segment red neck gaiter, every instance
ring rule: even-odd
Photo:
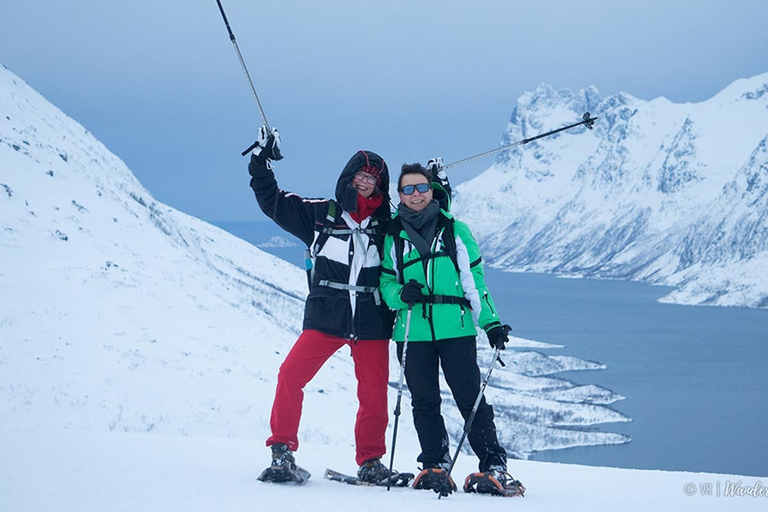
[[[357,222],[360,223],[376,211],[381,205],[383,201],[383,195],[375,193],[368,198],[366,198],[359,194],[357,198],[357,212],[349,212],[350,216]]]

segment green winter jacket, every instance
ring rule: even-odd
[[[432,253],[435,257],[426,259],[426,270],[423,262],[408,263],[421,257],[410,241],[397,216],[392,221],[394,232],[385,237],[380,288],[382,297],[390,308],[398,310],[393,335],[394,341],[404,341],[408,305],[399,298],[403,284],[413,279],[426,286],[421,290],[424,295],[432,294],[466,299],[472,306],[451,303],[417,304],[413,306],[408,342],[420,342],[449,339],[476,335],[475,323],[485,331],[500,324],[498,313],[485,283],[479,248],[467,225],[441,209],[437,232],[432,244]],[[403,249],[402,266],[402,280],[397,263],[396,248],[399,244]],[[452,229],[454,234],[455,244],[446,243],[444,239]],[[454,245],[456,264],[449,255]],[[394,243],[396,235],[404,239],[401,244]]]

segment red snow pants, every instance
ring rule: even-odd
[[[386,450],[385,433],[388,421],[387,391],[389,371],[389,361],[388,340],[361,340],[353,341],[329,335],[316,330],[304,330],[279,369],[276,393],[271,414],[270,423],[272,434],[266,441],[267,447],[277,443],[285,443],[293,452],[299,448],[298,431],[301,416],[305,385],[312,379],[327,360],[339,349],[345,345],[350,345],[358,385],[357,394],[359,405],[355,423],[356,461],[359,466],[369,459],[383,456]]]

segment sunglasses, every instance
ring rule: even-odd
[[[428,183],[420,183],[415,185],[406,185],[401,187],[399,191],[404,195],[412,195],[416,191],[422,194],[427,193],[431,188]]]

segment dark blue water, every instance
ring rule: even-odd
[[[634,440],[628,445],[569,449],[537,453],[536,460],[634,468],[699,471],[761,476],[768,476],[768,409],[765,398],[768,383],[768,312],[750,309],[679,306],[656,302],[668,289],[629,282],[559,279],[548,275],[504,273],[490,269],[487,273],[499,309],[514,327],[517,336],[566,345],[555,352],[605,363],[608,370],[564,373],[558,375],[581,384],[594,383],[612,390],[628,398],[613,405],[615,409],[633,418],[634,422],[600,426],[600,430],[626,433]]]
[[[635,421],[600,426],[598,430],[625,433],[634,440],[626,445],[577,448],[536,453],[535,460],[633,468],[726,473],[768,477],[768,405],[765,398],[768,387],[768,311],[737,308],[693,307],[657,303],[668,289],[631,282],[559,279],[549,275],[508,273],[486,268],[486,277],[504,321],[512,325],[516,336],[562,345],[566,348],[546,350],[548,354],[570,355],[607,364],[606,370],[557,374],[580,384],[598,384],[628,398],[611,406]],[[220,223],[221,227],[255,244],[282,231],[271,223]],[[266,250],[301,267],[303,246]]]

